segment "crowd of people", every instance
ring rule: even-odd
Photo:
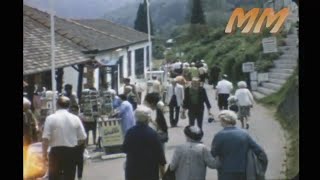
[[[216,90],[217,105],[220,111],[217,117],[223,129],[213,137],[211,149],[205,146],[201,141],[204,135],[203,128],[203,120],[206,107],[209,116],[213,117],[211,104],[204,84],[207,78],[214,73],[208,73],[208,67],[203,60],[189,64],[177,61],[169,66],[170,83],[165,87],[154,75],[147,83],[146,93],[144,97],[137,91],[137,87],[131,83],[129,78],[124,78],[123,94],[118,94],[107,84],[105,88],[110,92],[112,100],[112,106],[115,110],[112,116],[120,118],[121,128],[124,139],[122,150],[126,153],[125,180],[155,180],[168,178],[168,174],[173,173],[177,180],[201,180],[205,179],[207,167],[218,170],[218,180],[245,180],[248,175],[247,169],[248,163],[248,152],[252,152],[257,157],[255,163],[260,163],[262,172],[266,172],[267,160],[265,152],[249,135],[246,130],[235,127],[236,123],[239,119],[243,128],[249,128],[248,122],[250,114],[250,110],[253,106],[254,102],[251,92],[247,89],[247,85],[243,80],[237,83],[238,88],[233,95],[233,84],[229,81],[227,75],[222,75],[222,79],[213,85]],[[31,103],[26,97],[23,102],[24,124],[24,146],[29,146],[32,142],[43,141],[43,158],[48,161],[48,174],[49,180],[57,180],[62,173],[65,179],[75,179],[76,170],[78,179],[82,179],[83,163],[83,153],[88,143],[88,131],[93,130],[93,139],[95,144],[97,124],[96,120],[90,123],[86,121],[76,97],[72,92],[72,85],[66,84],[64,93],[57,99],[57,111],[46,117],[43,127],[39,127],[38,122],[30,109]],[[167,106],[169,110],[169,122],[172,128],[177,127],[181,118],[188,117],[189,123],[183,130],[186,137],[186,142],[176,147],[173,157],[166,169],[165,145],[170,138],[167,121],[165,116]],[[48,155],[48,146],[50,150]]]

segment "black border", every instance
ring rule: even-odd
[[[23,72],[23,53],[22,49],[23,45],[23,27],[22,18],[23,16],[22,1],[7,1],[2,4],[1,18],[2,20],[1,30],[2,38],[1,44],[2,48],[1,50],[2,54],[2,71],[0,71],[2,79],[2,85],[0,89],[2,96],[2,115],[1,122],[2,129],[0,132],[3,133],[1,142],[2,146],[1,150],[2,160],[2,171],[4,177],[10,177],[5,179],[23,179],[23,159],[22,118],[22,111],[23,101],[22,97],[23,88],[22,84]]]

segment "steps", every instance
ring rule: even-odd
[[[257,91],[252,91],[252,95],[257,99],[261,99],[267,96]]]
[[[270,95],[276,92],[276,90],[265,88],[267,87],[259,87],[258,86],[257,91],[265,95]]]
[[[268,83],[269,82],[276,84],[282,85],[287,81],[285,80],[277,79],[269,78],[269,79]]]
[[[291,76],[291,74],[285,73],[280,73],[270,72],[269,74],[269,78],[276,79],[286,80],[287,78]]]
[[[268,77],[268,81],[266,82],[262,82],[257,88],[257,90],[252,92],[253,95],[255,99],[260,99],[268,96],[279,91],[286,82],[289,77],[291,76],[295,69],[298,64],[298,60],[299,52],[297,44],[299,41],[297,33],[294,31],[298,30],[295,28],[292,34],[288,34],[285,40],[286,44],[287,45],[278,47],[279,50],[283,52],[283,54],[277,59],[273,61],[274,65],[274,67],[269,69]]]
[[[272,68],[268,71],[278,73],[290,73],[290,74],[294,72],[294,70],[292,69],[284,69]]]
[[[262,83],[262,85],[263,87],[277,91],[280,89],[281,89],[282,86],[279,84],[277,84],[269,82],[266,82]]]

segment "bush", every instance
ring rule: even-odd
[[[223,74],[228,74],[226,75],[232,76],[233,66],[235,62],[235,58],[229,55],[227,56],[226,56],[223,62],[224,62],[223,67],[223,71],[222,69]],[[233,77],[229,77],[232,79],[233,79]]]
[[[261,57],[262,59],[269,60],[273,61],[274,60],[278,58],[279,58],[279,57],[281,53],[279,52],[275,53],[262,54]]]
[[[242,63],[244,62],[240,61],[238,61],[233,65],[232,72],[232,80],[233,78],[234,82],[237,82],[245,79],[245,75],[242,71]]]
[[[153,56],[157,59],[163,59],[164,58],[164,54],[163,54],[165,50],[165,47],[160,45],[155,45],[157,46],[153,46]]]
[[[259,60],[261,61],[257,61],[255,64],[256,66],[256,70],[259,72],[268,72],[269,69],[273,67],[274,67],[273,61],[267,60]]]

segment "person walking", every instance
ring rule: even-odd
[[[242,81],[238,82],[238,88],[235,93],[235,97],[237,98],[239,107],[238,117],[241,122],[242,126],[242,128],[244,128],[244,124],[246,124],[246,129],[248,129],[249,128],[248,119],[250,115],[250,108],[252,108],[254,103],[254,99],[251,93],[247,88],[247,86],[246,82]]]
[[[131,79],[129,78],[124,78],[123,83],[124,81],[124,92],[125,90],[125,86],[130,86],[132,87],[131,90],[135,97],[138,104],[141,104],[141,95],[140,97],[138,93],[135,85],[130,83],[131,81]]]
[[[82,180],[83,173],[84,161],[84,151],[86,147],[86,144],[84,143],[82,143],[78,145],[75,147],[76,154],[75,152],[75,160],[77,180]],[[81,119],[79,116],[79,106],[75,105],[74,105],[69,108],[70,113],[71,113],[77,116]],[[83,126],[83,122],[81,120],[82,124]]]
[[[43,134],[42,139],[43,159],[48,160],[49,168],[49,180],[57,180],[64,179],[73,180],[75,179],[76,159],[76,152],[77,154],[76,146],[84,143],[86,139],[86,134],[83,125],[78,117],[67,111],[70,106],[70,99],[64,96],[60,96],[57,101],[57,110],[55,113],[48,116],[45,121]],[[49,160],[47,157],[47,150],[50,145]]]
[[[119,95],[119,96],[121,100],[121,104],[119,108],[118,109],[117,115],[121,120],[121,126],[123,135],[124,137],[126,133],[128,129],[129,129],[135,125],[135,121],[134,117],[133,108],[129,101],[128,103],[127,96],[123,94]]]
[[[228,109],[228,99],[230,95],[232,90],[233,90],[233,86],[231,82],[227,80],[228,75],[224,74],[221,81],[219,81],[216,87],[216,98],[218,101],[218,106],[220,111],[224,109]]]
[[[167,89],[166,100],[166,104],[170,105],[169,106],[170,121],[171,127],[177,127],[177,126],[179,119],[180,107],[182,104],[184,97],[184,93],[183,86],[177,83],[176,79],[173,79]]]
[[[201,63],[201,67],[198,68],[200,82],[200,86],[202,86],[203,88],[207,75],[207,70]]]
[[[79,106],[77,99],[76,94],[73,93],[72,88],[73,88],[71,84],[66,84],[64,87],[65,92],[64,93],[63,95],[69,98],[70,100],[70,107],[77,106]]]
[[[192,127],[197,119],[197,124],[200,129],[202,129],[203,116],[204,110],[204,104],[206,104],[208,111],[208,115],[212,115],[210,111],[211,107],[207,94],[206,90],[202,87],[200,87],[200,83],[198,78],[194,78],[191,83],[191,87],[187,87],[185,90],[185,97],[183,101],[183,112],[181,113],[185,113],[186,110],[188,110],[189,124]]]
[[[136,109],[138,105],[138,101],[137,97],[135,93],[133,93],[132,88],[132,86],[124,86],[124,94],[127,98],[127,100],[132,106],[134,111]]]
[[[193,61],[191,64],[190,71],[191,75],[191,79],[195,78],[199,78],[199,74],[198,69]]]
[[[206,180],[206,171],[207,167],[212,169],[216,169],[219,165],[219,161],[212,156],[209,149],[201,142],[203,135],[203,131],[195,126],[188,126],[184,128],[184,133],[187,140],[186,144],[179,145],[175,150],[169,167],[171,171],[175,171],[176,180]]]
[[[26,147],[33,143],[38,141],[38,137],[37,135],[39,130],[38,123],[37,119],[36,119],[31,110],[31,103],[28,99],[24,97],[23,100],[23,143]]]
[[[219,77],[221,70],[217,63],[216,63],[211,67],[210,71],[210,75],[209,80],[210,78],[210,84],[212,83],[214,89],[216,89],[216,86],[218,82],[219,78]]]
[[[164,167],[166,163],[165,155],[159,138],[157,133],[153,129],[148,126],[151,116],[150,117],[151,109],[145,106],[139,106],[135,112],[136,125],[129,129],[124,139],[123,146],[123,150],[126,154],[125,171],[125,180],[159,180],[159,169],[160,171],[160,178],[164,175]]]
[[[153,123],[161,141],[163,149],[165,144],[168,140],[168,128],[164,114],[163,109],[164,111],[164,104],[161,100],[161,97],[156,93],[151,93],[146,95],[144,104],[151,109],[156,111],[156,116],[155,121],[150,121]]]
[[[257,144],[245,130],[240,129],[235,126],[236,125],[237,115],[232,111],[228,110],[224,110],[219,113],[218,118],[220,121],[223,129],[216,134],[213,139],[211,146],[211,154],[215,157],[219,157],[221,165],[218,169],[218,180],[247,180],[246,176],[248,152],[251,151],[263,162],[267,162],[266,154],[262,148],[262,147]]]

